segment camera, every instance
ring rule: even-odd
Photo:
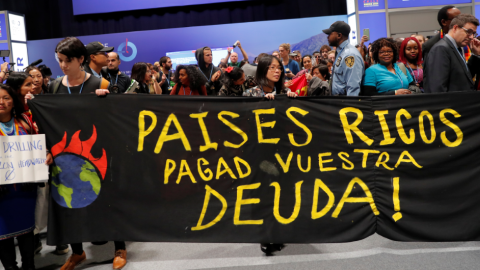
[[[111,88],[112,93],[118,93],[119,89],[118,85],[116,84],[114,84]]]

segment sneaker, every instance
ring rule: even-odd
[[[117,250],[115,253],[115,257],[113,261],[113,269],[121,269],[126,265],[127,261],[127,254],[126,250]]]
[[[37,254],[41,252],[39,251],[41,251],[43,247],[40,239],[40,235],[39,234],[35,234],[37,235],[34,235],[35,247],[34,254]]]
[[[63,255],[68,253],[69,252],[69,248],[68,245],[57,245],[55,251],[52,253],[58,255]]]
[[[86,255],[84,251],[82,254],[83,255],[80,255],[73,253],[68,259],[66,263],[62,266],[60,270],[71,270],[75,269],[76,266],[80,264],[86,260]]]

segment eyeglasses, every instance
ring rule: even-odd
[[[379,55],[386,55],[393,54],[393,51],[379,51]]]
[[[475,30],[469,29],[468,29],[461,27],[467,34],[469,36],[473,36],[473,38],[476,38],[478,34],[476,34],[478,33],[473,31]]]
[[[283,67],[281,66],[269,66],[269,68],[267,68],[271,71],[275,71],[278,70],[283,71]]]

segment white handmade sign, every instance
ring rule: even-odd
[[[48,180],[48,167],[45,163],[46,159],[46,150],[45,135],[40,135],[5,136],[0,136],[0,185],[31,182],[43,182]]]

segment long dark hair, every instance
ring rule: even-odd
[[[131,79],[133,79],[137,81],[140,84],[144,83],[146,73],[148,69],[148,67],[146,63],[144,62],[138,62],[133,65],[131,73]]]
[[[16,94],[20,93],[20,89],[23,84],[28,77],[31,77],[28,73],[24,72],[12,72],[8,78],[6,82],[6,84],[12,88],[14,92],[18,93]]]
[[[255,80],[256,80],[257,84],[263,87],[265,86],[270,87],[269,82],[266,76],[269,70],[269,68],[275,58],[277,60],[279,64],[281,69],[281,73],[280,78],[274,85],[275,88],[277,92],[275,93],[279,94],[283,93],[285,88],[284,84],[285,78],[284,68],[282,63],[279,58],[275,57],[271,55],[267,55],[259,59],[259,62],[257,68]]]
[[[320,74],[324,77],[325,80],[330,80],[330,75],[329,70],[327,65],[320,64],[313,67],[312,68],[311,73],[313,77],[313,71],[316,69],[318,69]]]
[[[174,81],[176,84],[176,93],[178,94],[180,88],[184,86],[181,82],[179,76],[180,78],[180,70],[185,70],[186,73],[188,77],[189,83],[188,88],[189,86],[191,91],[196,90],[200,94],[198,95],[202,95],[201,89],[203,85],[204,87],[207,81],[205,77],[201,74],[199,70],[196,66],[190,65],[178,65],[174,76]]]
[[[244,73],[243,69],[242,69],[238,67],[234,67],[230,72],[226,71],[222,76],[221,79],[222,86],[223,85],[228,89],[229,89],[234,86],[234,81],[236,81],[242,78]]]
[[[0,89],[6,90],[12,99],[14,103],[14,106],[11,112],[12,116],[15,115],[17,116],[15,117],[20,117],[21,114],[25,112],[23,104],[16,93],[14,89],[8,85],[0,83]]]

